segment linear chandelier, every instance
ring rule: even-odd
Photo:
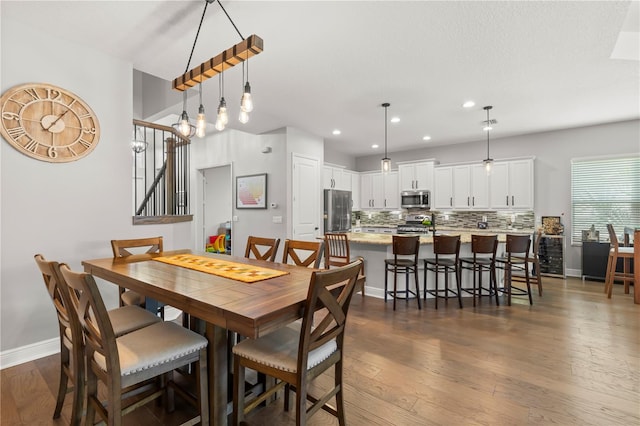
[[[243,88],[239,117],[239,121],[244,124],[249,121],[249,114],[253,109],[253,102],[251,94],[251,87],[249,81],[249,73],[248,58],[263,52],[263,40],[255,34],[245,38],[241,34],[233,21],[222,5],[219,0],[205,0],[205,5],[188,61],[184,73],[173,80],[172,89],[183,92],[183,108],[178,122],[172,125],[179,133],[186,137],[191,137],[195,135],[201,138],[205,136],[206,130],[206,121],[205,110],[202,99],[202,83],[215,75],[219,75],[219,89],[220,97],[217,110],[217,115],[215,127],[218,131],[223,131],[228,121],[228,116],[224,94],[224,72],[238,64],[242,64],[243,76],[242,80]],[[190,64],[202,24],[208,5],[214,2],[218,3],[242,40],[233,46],[190,70]],[[187,90],[197,84],[199,88],[199,106],[196,124],[192,124],[187,113]]]

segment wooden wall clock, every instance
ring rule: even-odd
[[[0,132],[5,139],[20,152],[33,158],[49,162],[68,162],[77,160],[86,156],[97,146],[100,135],[100,126],[96,115],[86,102],[70,91],[45,83],[31,83],[16,86],[6,91],[0,99],[0,106],[2,111]]]

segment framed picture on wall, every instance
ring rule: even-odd
[[[241,209],[267,209],[267,173],[261,174],[242,176],[236,176],[236,208]]]

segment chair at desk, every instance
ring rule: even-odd
[[[273,238],[268,238],[249,236],[247,242],[244,258],[251,258],[252,254],[255,259],[273,261],[275,260],[280,240],[279,238],[271,239]]]
[[[296,265],[300,266],[318,268],[320,267],[323,249],[323,242],[313,242],[287,239],[285,242],[282,263],[289,263],[289,258]]]
[[[34,258],[43,278],[45,285],[55,307],[58,319],[60,343],[60,370],[57,400],[53,418],[59,418],[66,394],[74,391],[72,406],[71,425],[80,425],[82,415],[85,380],[83,336],[80,322],[72,306],[69,290],[65,281],[60,275],[58,262],[48,261],[40,254],[36,254]],[[120,336],[145,327],[161,321],[157,316],[137,306],[126,306],[111,310],[107,312],[113,326],[114,335]],[[68,389],[68,382],[73,383],[73,388]]]
[[[634,254],[633,247],[625,247],[620,245],[613,227],[611,224],[607,224],[610,241],[610,246],[605,283],[605,292],[608,298],[611,298],[614,281],[619,280],[623,281],[625,294],[629,294],[629,283],[634,283],[634,275],[627,270],[626,264],[624,265],[622,273],[617,271],[617,263],[619,258],[623,259],[623,263],[628,262],[628,259],[633,259]]]
[[[96,412],[106,424],[121,424],[123,415],[165,394],[167,386],[175,387],[170,375],[173,369],[196,362],[198,374],[197,405],[200,414],[198,420],[203,424],[208,424],[209,409],[208,404],[207,339],[172,322],[161,321],[119,337],[114,333],[114,328],[92,274],[73,272],[66,264],[61,264],[59,269],[70,290],[71,305],[82,327],[85,347],[86,373],[86,424],[94,424]],[[102,382],[106,390],[106,407],[98,393],[98,382]],[[193,402],[187,393],[176,387],[180,395]],[[160,383],[160,387],[152,385]]]
[[[340,425],[346,425],[343,394],[344,388],[343,378],[344,332],[350,303],[362,264],[360,260],[343,267],[312,273],[302,322],[295,322],[256,339],[246,339],[234,346],[233,351],[234,374],[233,381],[233,424],[238,426],[246,414],[279,390],[285,387],[284,408],[289,409],[289,389],[296,391],[296,425],[303,425],[307,423],[307,418],[322,409],[336,416]],[[264,392],[245,405],[245,393],[244,384],[246,367],[276,378],[277,384]],[[334,367],[334,387],[319,399],[308,394],[308,390],[313,380],[331,367]],[[324,310],[327,314],[319,321],[313,318],[317,309]],[[329,406],[327,402],[335,396],[336,400],[336,407]],[[307,400],[314,404],[307,410]]]
[[[146,254],[158,253],[163,251],[163,237],[142,238],[138,239],[111,240],[111,244],[114,258],[124,258],[142,252]],[[119,289],[119,302],[120,306],[133,305],[144,307],[146,306],[146,300],[144,296],[134,291],[128,290],[120,286]],[[157,305],[157,311],[164,320],[164,306],[154,301],[149,302]]]

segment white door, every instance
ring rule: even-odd
[[[292,208],[292,221],[293,229],[291,234],[293,239],[300,240],[314,241],[319,234],[321,211],[320,207],[323,194],[322,188],[320,184],[320,168],[318,159],[293,154],[293,176],[292,189],[293,193]]]

